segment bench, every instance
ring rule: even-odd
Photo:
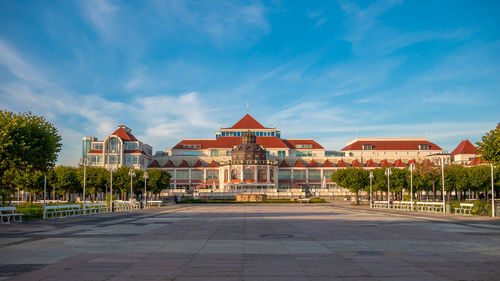
[[[412,206],[411,201],[393,201],[392,204],[392,208],[394,209],[407,210],[411,210],[412,208]]]
[[[443,212],[444,206],[444,204],[440,202],[416,202],[416,207],[417,211],[436,212]]]
[[[115,212],[116,211],[123,211],[127,210],[138,209],[140,206],[138,202],[131,202],[133,203],[123,201],[113,202]]]
[[[107,212],[109,211],[109,209],[106,203],[86,203],[85,206],[86,210],[90,213],[88,214],[94,214],[98,213]]]
[[[161,207],[161,206],[163,202],[161,201],[147,201],[147,206],[154,206]]]
[[[308,203],[306,204],[310,203],[310,199],[308,198],[299,198],[298,200],[300,204],[303,203]]]
[[[9,224],[12,222],[22,222],[22,216],[25,214],[21,213],[16,213],[16,207],[0,207],[0,222],[3,224]],[[16,217],[18,218],[16,221]]]
[[[387,206],[387,201],[373,201],[372,206],[374,208],[387,208],[388,204]]]
[[[47,218],[51,218],[53,219],[57,216],[61,217],[76,216],[81,214],[82,209],[81,209],[79,204],[73,204],[69,205],[57,205],[45,206],[45,214]]]
[[[460,203],[460,207],[454,209],[455,213],[456,214],[471,215],[471,211],[474,205],[473,203]]]

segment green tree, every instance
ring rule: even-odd
[[[56,128],[43,117],[34,115],[30,113],[15,113],[3,110],[0,110],[0,180],[2,200],[15,190],[21,183],[20,182],[28,180],[30,176],[38,171],[46,172],[54,166],[57,159],[57,154],[61,148],[61,138]]]
[[[435,198],[435,187],[438,182],[440,178],[440,173],[437,168],[425,165],[417,165],[415,170],[413,182],[415,189],[419,192],[426,191],[427,193],[431,190],[433,191],[433,195]]]
[[[355,192],[355,204],[359,204],[359,191],[366,189],[367,186],[369,186],[369,172],[363,168],[359,168],[349,167],[351,168],[341,169],[337,170],[332,176],[333,181],[342,187],[349,188],[351,192]]]
[[[153,194],[159,194],[162,190],[167,189],[170,185],[170,174],[167,172],[160,169],[152,169],[148,171],[148,178],[149,176],[147,183],[148,192],[150,192]]]
[[[52,177],[51,175],[50,180],[50,185],[55,189],[56,193],[61,195],[66,193],[70,193],[77,192],[79,187],[79,182],[77,176],[76,170],[74,167],[66,166],[58,166],[53,169]]]
[[[392,170],[392,174],[390,177],[390,191],[396,194],[394,195],[399,194],[400,199],[402,199],[402,191],[406,189],[409,189],[409,180],[410,174],[408,169],[404,169],[394,168]],[[396,196],[393,198],[397,198]]]
[[[461,165],[451,165],[446,167],[445,168],[445,189],[448,193],[448,200],[450,200],[451,191],[456,190],[457,194],[462,194],[462,191],[468,190],[469,186],[468,168]]]
[[[500,163],[500,122],[496,128],[492,130],[488,133],[482,137],[482,141],[476,143],[478,152],[481,154],[481,159],[487,161],[492,162],[493,164],[498,166]]]
[[[481,165],[477,166],[475,166],[468,169],[468,173],[469,183],[472,190],[478,192],[484,192],[488,191],[491,187],[491,171],[489,166]]]

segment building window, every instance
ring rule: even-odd
[[[318,170],[310,170],[309,173],[309,180],[320,180],[321,178],[321,172]]]
[[[286,157],[286,151],[278,151],[278,157]]]
[[[207,179],[218,179],[219,172],[217,171],[207,171],[206,174]]]
[[[219,151],[217,150],[212,150],[211,152],[211,156],[214,157],[218,157],[219,155]]]
[[[125,145],[125,150],[138,150],[138,144],[134,142],[126,142]]]
[[[294,170],[294,180],[305,180],[306,178],[306,170]]]
[[[138,159],[139,157],[140,156],[125,154],[125,163],[123,164],[128,165],[140,164],[139,163]]]
[[[312,148],[314,147],[310,144],[297,144],[296,147],[297,149],[302,148]]]
[[[373,145],[368,144],[364,144],[363,146],[362,144],[362,149],[365,150],[373,150]]]
[[[269,157],[270,155],[270,151],[266,151],[266,157]]]
[[[326,179],[330,179],[331,181],[332,177],[332,176],[334,172],[334,170],[325,170],[323,172],[325,180]]]
[[[192,148],[196,149],[200,149],[201,147],[201,145],[199,144],[194,144],[192,145],[183,145],[183,148],[188,149],[194,149]]]
[[[184,151],[183,155],[188,156],[200,156],[200,152],[198,151]]]
[[[108,142],[106,152],[109,153],[114,153],[118,152],[119,142],[117,138],[110,138]]]
[[[291,178],[291,171],[289,170],[280,170],[278,173],[278,179],[281,180],[290,180]]]
[[[312,151],[297,151],[296,154],[297,157],[303,157],[312,156]]]
[[[203,178],[203,171],[199,170],[192,170],[191,175],[191,179],[194,180],[202,180]]]
[[[244,172],[244,179],[247,180],[254,180],[254,177],[255,173],[254,169],[245,169]]]
[[[226,151],[226,156],[231,156],[231,151],[227,150],[229,151]]]
[[[189,180],[189,171],[176,171],[176,179],[179,180]]]
[[[120,164],[120,157],[116,155],[106,155],[105,160],[105,164]]]
[[[431,147],[427,144],[420,144],[419,146],[419,150],[429,150],[430,148]]]

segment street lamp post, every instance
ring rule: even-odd
[[[414,210],[413,207],[414,203],[413,202],[413,172],[415,168],[414,164],[412,162],[409,167],[410,173],[411,174],[410,181],[410,187],[411,199],[410,197],[411,201],[411,208],[412,212]]]
[[[43,219],[46,219],[46,174],[44,174],[44,188],[43,205]]]
[[[447,212],[446,211],[445,191],[445,185],[444,168],[444,158],[441,158],[441,162],[442,178],[442,185],[443,207],[443,213]]]
[[[390,175],[392,175],[392,171],[391,168],[387,168],[385,172],[385,174],[387,177],[387,183],[388,187],[387,194],[387,207],[389,210],[390,206]]]
[[[86,214],[85,197],[86,199],[86,171],[87,159],[86,157],[84,158],[83,159],[84,172],[83,183],[83,213]]]
[[[144,191],[145,195],[144,196],[145,200],[145,204],[144,208],[147,208],[147,185],[148,173],[149,172],[145,171],[143,176],[144,178]]]
[[[495,198],[494,181],[494,170],[493,163],[491,163],[491,177],[492,195],[492,217],[495,217]]]
[[[110,166],[109,171],[110,169],[110,206],[111,212],[114,212],[113,199],[113,172],[115,171],[115,167],[114,166]]]
[[[372,183],[374,176],[373,172],[370,172],[369,176],[370,182],[370,208],[374,207],[373,206],[373,198],[372,187]]]
[[[130,184],[130,195],[129,200],[130,204],[132,202],[133,186],[133,176],[135,176],[135,172],[133,168],[131,167],[129,171],[130,179],[131,179]]]

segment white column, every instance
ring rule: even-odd
[[[203,171],[203,182],[206,182],[206,172],[207,172],[205,168]]]
[[[242,182],[244,179],[244,171],[243,173],[244,169],[244,166],[242,165],[240,170],[241,180]]]
[[[306,171],[306,184],[310,183],[309,182],[309,169],[304,170]]]
[[[294,175],[293,171],[294,171],[292,167],[291,169],[291,181],[295,180],[294,179]]]
[[[271,182],[270,175],[270,167],[271,166],[267,165],[267,182],[270,183]]]
[[[258,180],[258,176],[259,166],[255,166],[254,173],[254,181],[257,182]]]
[[[174,167],[174,189],[177,189],[177,184],[176,186],[177,180],[176,174],[176,170]]]
[[[189,184],[191,184],[191,179],[192,181],[191,177],[192,173],[192,169],[189,169]]]
[[[320,175],[321,181],[323,181],[324,175],[324,171],[322,167],[320,170]]]

